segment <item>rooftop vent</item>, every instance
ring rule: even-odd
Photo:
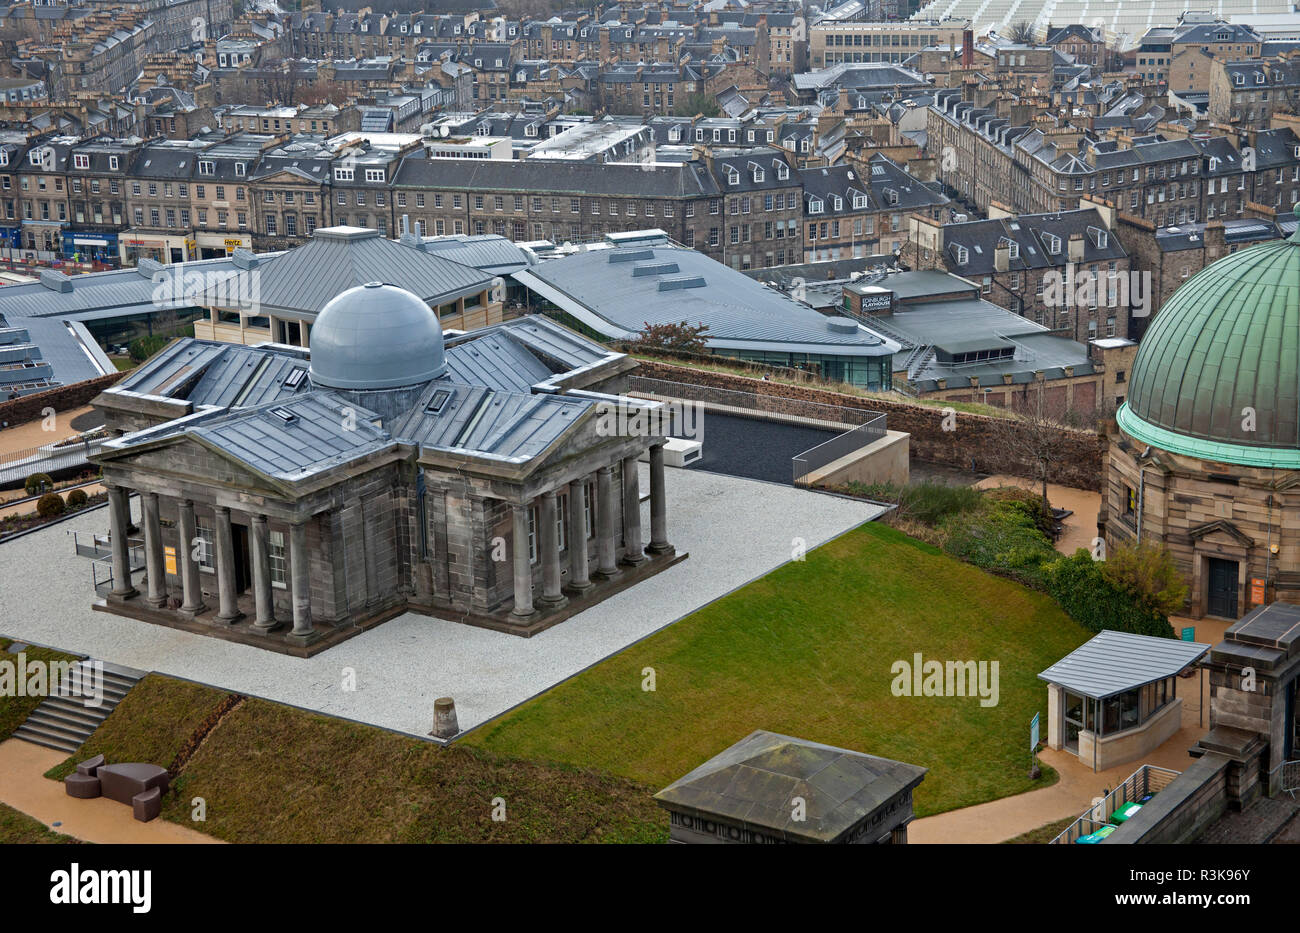
[[[632,273],[633,277],[661,275],[676,273],[680,271],[677,263],[669,261],[660,261],[658,262],[644,262],[636,264],[633,268]]]
[[[431,414],[438,414],[445,406],[451,395],[450,390],[442,389],[438,389],[433,395],[425,408],[425,412]]]
[[[614,249],[609,252],[608,263],[631,262],[649,260],[654,260],[654,252],[650,249]]]
[[[287,425],[296,421],[297,417],[292,411],[284,407],[277,407],[269,409],[270,414],[282,422]]]
[[[58,270],[47,269],[40,272],[39,281],[42,286],[55,292],[70,293],[73,289],[73,284],[71,278]]]
[[[254,253],[248,250],[241,248],[236,248],[231,256],[232,265],[240,269],[252,269],[256,267],[260,261],[258,256]]]
[[[858,323],[855,319],[844,317],[834,317],[827,320],[827,324],[828,330],[834,333],[849,334],[858,332]]]
[[[136,266],[138,274],[148,279],[152,280],[156,273],[164,270],[164,265],[158,261],[148,258],[143,258],[138,261]]]
[[[306,373],[306,369],[299,367],[295,367],[288,375],[283,385],[288,388],[295,388],[301,383],[303,378]]]
[[[676,275],[663,278],[658,282],[658,291],[663,292],[675,290],[705,287],[706,283],[704,277],[697,275]]]

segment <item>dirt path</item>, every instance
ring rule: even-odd
[[[61,782],[44,778],[43,773],[66,758],[64,753],[10,737],[0,744],[0,802],[23,812],[54,830],[93,843],[164,844],[188,843],[195,844],[223,842],[187,827],[158,818],[146,823],[135,820],[130,807],[105,798],[84,800],[68,797]]]
[[[55,428],[52,432],[44,430],[43,419],[39,418],[20,424],[0,429],[0,452],[7,453],[45,445],[79,433],[70,423],[77,417],[92,412],[93,408],[89,405],[56,413],[55,418]]]

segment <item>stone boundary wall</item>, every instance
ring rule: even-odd
[[[912,404],[907,402],[844,394],[812,386],[797,386],[727,373],[699,370],[662,362],[641,360],[633,375],[699,386],[751,393],[773,398],[770,409],[800,416],[799,401],[886,413],[889,430],[911,434],[911,454],[915,459],[964,470],[1030,476],[1030,465],[1013,461],[1005,452],[1005,442],[998,434],[1007,430],[1007,419],[956,411],[954,430],[944,431],[945,414],[943,407]],[[1049,482],[1090,491],[1101,491],[1107,443],[1103,434],[1062,427],[1064,456],[1051,467]]]
[[[58,412],[78,408],[87,404],[101,392],[110,387],[125,376],[127,372],[114,372],[96,378],[58,387],[0,403],[0,427],[19,425],[40,418],[43,410],[48,407]]]
[[[1179,844],[1191,842],[1224,813],[1228,804],[1231,759],[1214,752],[1207,752],[1172,781],[1135,815],[1104,840],[1102,844]]]

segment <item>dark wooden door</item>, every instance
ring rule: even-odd
[[[1207,612],[1211,615],[1234,620],[1238,617],[1238,564],[1234,561],[1212,558],[1208,562],[1208,575]]]

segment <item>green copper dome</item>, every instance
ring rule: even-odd
[[[1214,262],[1184,283],[1157,314],[1141,342],[1131,373],[1128,398],[1116,417],[1121,428],[1137,440],[1165,450],[1209,460],[1262,467],[1300,468],[1300,233],[1290,238],[1251,246]]]

